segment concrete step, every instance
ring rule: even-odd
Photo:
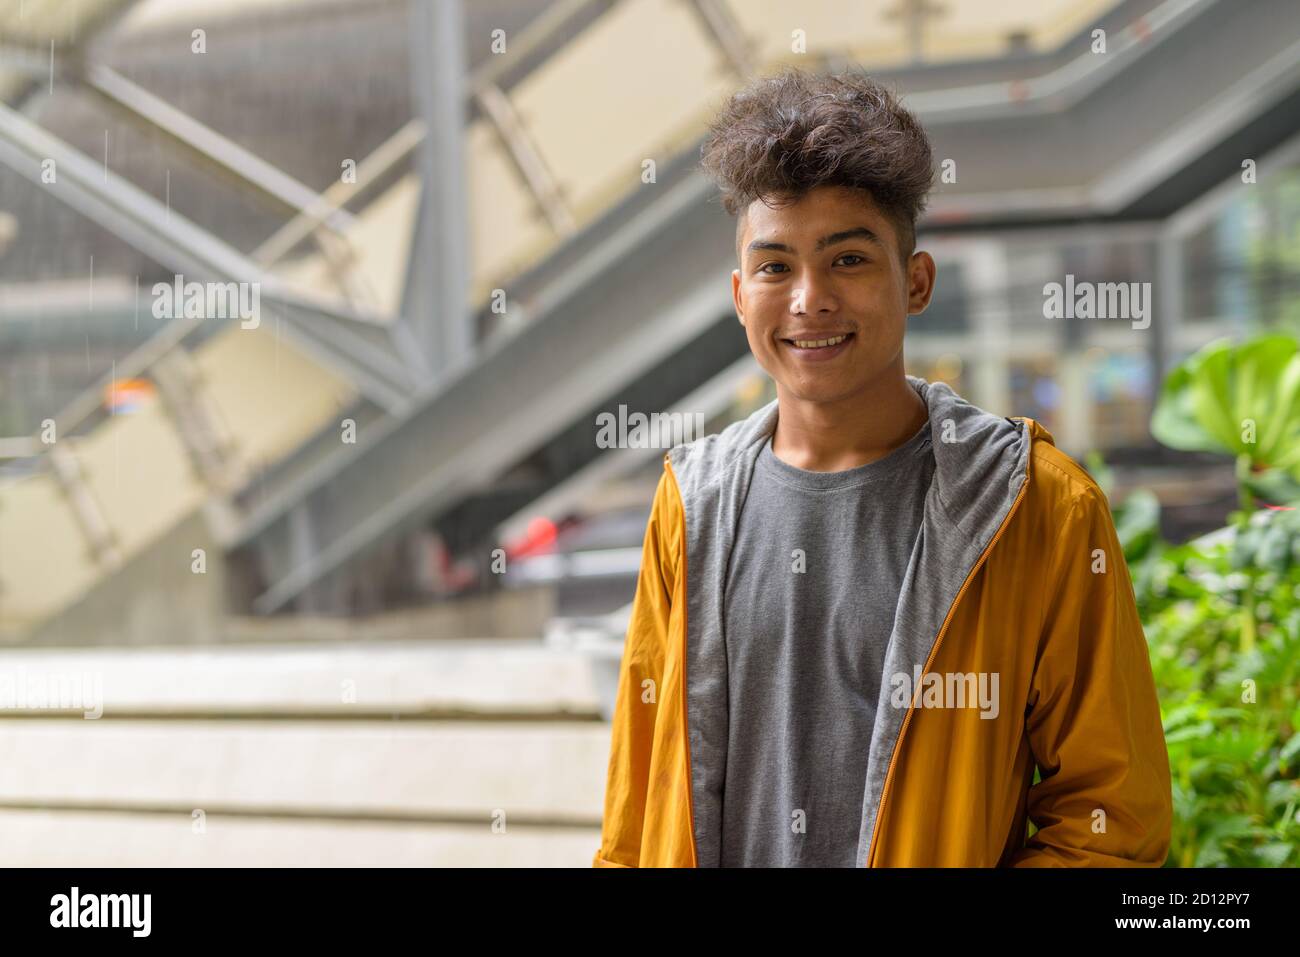
[[[56,705],[65,688],[63,712],[85,714],[99,700],[104,716],[242,716],[283,715],[350,717],[384,716],[600,716],[607,691],[586,650],[548,647],[538,640],[484,639],[189,648],[0,650],[0,715],[40,713],[30,703],[43,688],[46,700]],[[28,705],[21,706],[24,688]]]
[[[611,726],[601,719],[600,670],[609,668],[586,649],[548,645],[536,640],[442,640],[184,648],[0,650],[0,848],[11,866],[335,865],[588,866],[598,844]]]
[[[0,723],[0,807],[161,811],[188,816],[192,810],[236,813],[490,825],[495,815],[546,826],[599,825],[609,742],[609,726],[598,722],[499,723],[368,721],[143,721],[28,719]]]
[[[196,833],[190,814],[120,814],[0,809],[0,840],[6,867],[104,867],[179,866],[344,867],[375,866],[408,867],[588,867],[601,839],[597,828],[543,829],[507,825],[505,833],[492,833],[486,826],[435,826],[358,822],[265,820],[207,815],[202,833]]]

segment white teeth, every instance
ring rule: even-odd
[[[794,344],[800,348],[818,348],[836,345],[847,339],[847,334],[828,339],[820,340],[794,340]]]

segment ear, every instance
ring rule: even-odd
[[[909,259],[907,279],[908,287],[908,315],[918,315],[926,310],[934,291],[937,268],[933,259],[928,252],[917,251]]]
[[[741,289],[741,272],[737,269],[732,271],[733,302],[738,320],[743,327],[745,323],[744,314],[744,307]]]

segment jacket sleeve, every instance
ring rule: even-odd
[[[620,666],[612,729],[600,847],[593,859],[593,867],[636,867],[639,863],[654,735],[660,703],[672,597],[677,573],[679,535],[674,480],[666,467],[659,481],[645,533],[638,580]]]
[[[1104,492],[1089,484],[1068,509],[1051,577],[1056,586],[1046,597],[1047,608],[1029,692],[1026,731],[1042,780],[1029,788],[1027,813],[1038,829],[1008,863],[1021,867],[1161,867],[1167,856],[1171,839],[1172,805],[1169,763],[1147,643],[1138,614],[1131,579]]]

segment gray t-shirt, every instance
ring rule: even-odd
[[[774,457],[770,439],[759,455],[741,515],[724,591],[724,623],[728,673],[729,727],[722,816],[722,866],[815,867],[854,866],[862,822],[867,760],[886,650],[902,584],[921,523],[923,506],[935,469],[928,421],[911,439],[881,459],[856,468],[830,473],[804,471]]]

